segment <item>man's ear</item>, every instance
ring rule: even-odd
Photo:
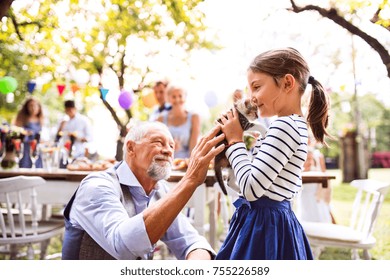
[[[288,92],[289,92],[294,88],[295,84],[295,80],[294,76],[293,76],[290,74],[286,74],[284,77],[284,89]]]
[[[131,140],[129,140],[126,145],[127,154],[131,156],[134,154],[135,148],[135,142]]]

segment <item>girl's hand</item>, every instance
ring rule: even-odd
[[[235,108],[234,107],[233,111],[229,111],[225,114],[227,115],[222,115],[220,119],[222,123],[221,127],[224,134],[229,145],[230,144],[236,142],[244,141],[243,140],[243,130],[239,121],[238,113],[237,112]]]

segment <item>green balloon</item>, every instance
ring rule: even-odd
[[[6,76],[0,79],[0,92],[4,94],[9,94],[7,93],[13,92],[15,91],[18,85],[17,81],[15,78],[8,76]]]

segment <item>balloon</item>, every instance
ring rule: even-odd
[[[106,96],[109,90],[104,88],[101,88],[99,89],[103,100],[106,100]]]
[[[0,79],[0,92],[4,94],[9,94],[7,93],[13,92],[15,91],[18,85],[17,81],[15,78],[8,76],[6,76]]]
[[[127,91],[122,91],[119,96],[118,101],[121,107],[126,110],[130,108],[132,104],[133,100],[132,95],[133,94]]]
[[[157,99],[156,99],[153,91],[152,91],[146,95],[142,96],[142,101],[145,107],[150,108],[151,108],[158,104],[158,103]]]
[[[29,81],[27,84],[28,91],[31,95],[32,94],[36,86],[36,83],[33,81]]]
[[[63,95],[62,94],[65,88],[65,85],[61,84],[57,85],[57,90],[58,88],[59,95]]]
[[[206,104],[209,108],[215,107],[218,103],[218,98],[215,92],[211,91],[209,91],[205,94],[204,99],[204,100]]]

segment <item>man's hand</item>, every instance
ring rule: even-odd
[[[219,125],[211,130],[207,135],[203,136],[194,148],[191,154],[186,173],[183,178],[185,180],[190,180],[197,185],[201,185],[204,181],[206,177],[209,165],[212,159],[218,154],[224,150],[225,146],[224,144],[214,147],[219,143],[225,138],[223,133],[216,137],[215,137],[221,129]]]

